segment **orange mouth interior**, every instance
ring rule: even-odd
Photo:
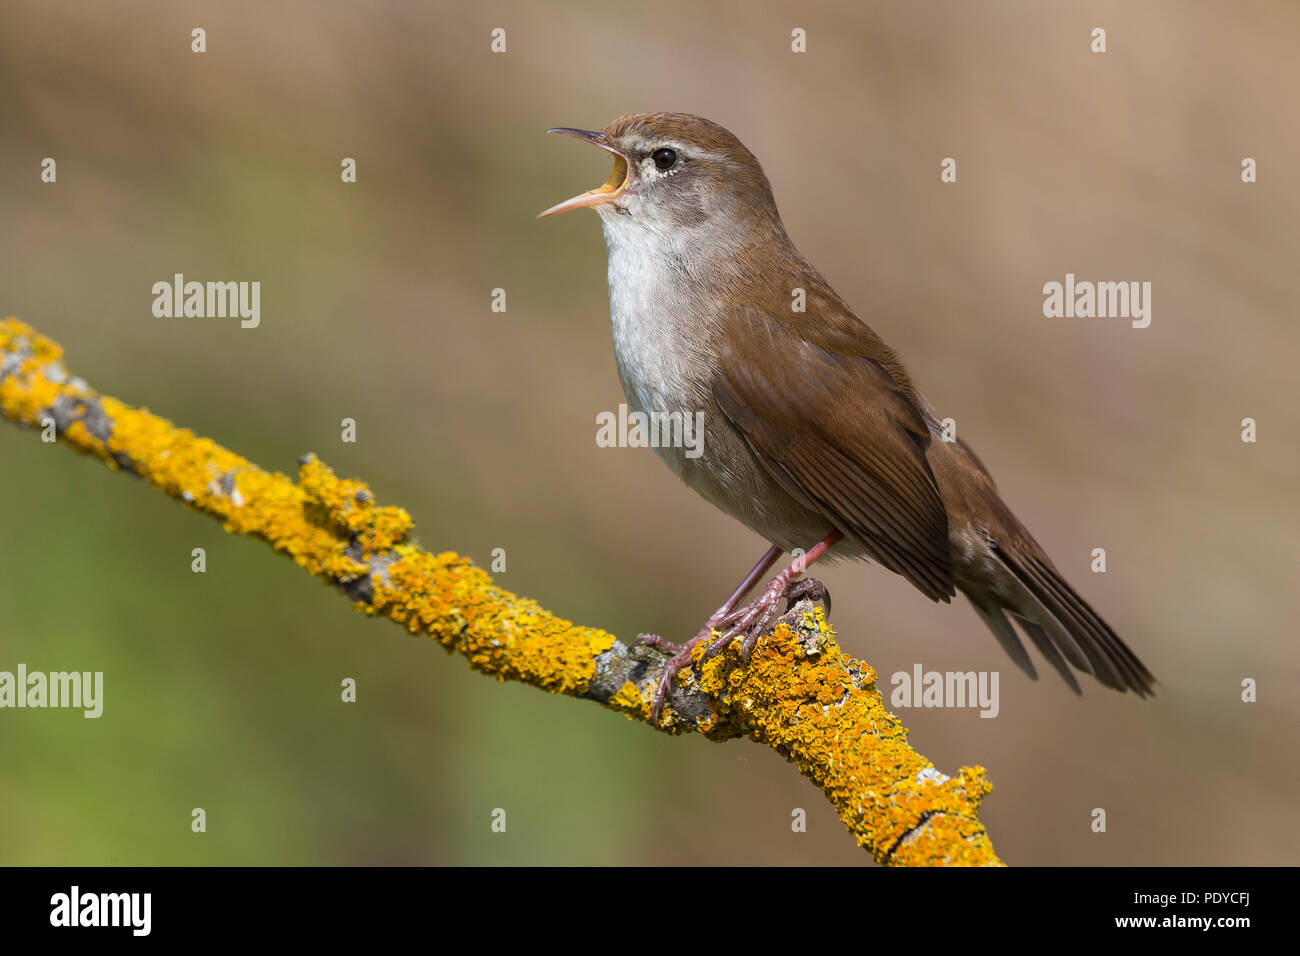
[[[627,185],[629,168],[627,161],[621,154],[615,152],[609,149],[614,158],[614,169],[606,182],[596,189],[590,190],[554,206],[539,214],[538,219],[585,206],[590,206],[619,197]]]
[[[614,154],[614,167],[612,173],[605,183],[592,192],[608,194],[615,194],[620,192],[627,180],[628,165],[626,160],[622,155]]]

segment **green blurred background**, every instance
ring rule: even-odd
[[[881,568],[838,565],[826,571],[842,643],[882,671],[1000,669],[1002,713],[903,711],[915,745],[943,770],[981,762],[997,785],[982,814],[1009,863],[1294,863],[1297,799],[1296,394],[1300,9],[1293,3],[479,3],[84,3],[7,0],[0,16],[0,307],[63,343],[72,370],[106,393],[158,412],[279,471],[308,449],[412,513],[425,546],[509,559],[501,583],[567,616],[620,634],[690,635],[765,545],[683,487],[647,450],[597,448],[594,416],[622,402],[609,342],[603,239],[589,211],[537,222],[534,213],[605,178],[603,155],[542,133],[550,125],[599,127],[623,112],[670,109],[701,113],[732,129],[764,162],[792,238],[905,361],[922,390],[978,450],[1021,518],[1162,681],[1160,697],[1144,702],[1088,684],[1078,700],[1050,672],[1033,684],[1012,667],[964,601],[937,607]],[[427,640],[361,617],[283,558],[103,466],[0,422],[0,668],[104,670],[105,716],[93,721],[69,711],[0,711],[0,863],[266,863],[868,863],[814,787],[762,746],[667,738],[588,704],[482,678]],[[262,324],[153,318],[150,286],[178,271],[195,280],[260,280]],[[1065,276],[1153,282],[1153,323],[1043,318],[1041,286]],[[1089,573],[1091,548],[1108,549],[1109,573]],[[342,157],[358,159],[359,183],[339,183]],[[358,680],[359,703],[339,703],[340,679]],[[942,157],[958,159],[958,183],[938,182]],[[1092,27],[1108,29],[1109,53],[1089,52]],[[1259,183],[1240,182],[1241,157],[1258,159]],[[1244,677],[1260,680],[1259,703],[1239,701]],[[1259,421],[1258,445],[1239,441],[1244,416]],[[43,157],[58,160],[57,185],[38,180]],[[190,833],[190,808],[207,810],[208,833]],[[357,419],[357,444],[339,442],[341,418]],[[193,547],[208,549],[208,573],[190,573]],[[808,30],[808,53],[790,53],[792,28]],[[808,809],[808,833],[791,833],[792,808]],[[507,29],[507,53],[488,51],[493,27]],[[1090,832],[1092,808],[1108,810],[1108,833]],[[193,27],[206,28],[208,53],[189,51]],[[508,312],[489,310],[496,287],[508,290]],[[495,807],[508,811],[506,834],[489,829]]]

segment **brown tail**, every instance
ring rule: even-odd
[[[1155,678],[1119,636],[1065,580],[1038,549],[1017,548],[1013,555],[992,542],[992,553],[1005,576],[1001,587],[964,589],[975,608],[1013,660],[1032,678],[1038,677],[1033,665],[1008,618],[1013,620],[1076,693],[1081,692],[1070,665],[1097,678],[1103,685],[1122,691],[1132,690],[1142,697],[1154,694]]]
[[[1052,565],[1044,552],[999,496],[991,477],[972,450],[963,442],[930,441],[928,459],[938,482],[948,515],[956,581],[1009,656],[1033,679],[1037,672],[1012,622],[1025,634],[1077,694],[1081,691],[1070,666],[1096,677],[1102,684],[1120,691],[1131,690],[1144,697],[1153,694],[1156,680],[1133,652]]]

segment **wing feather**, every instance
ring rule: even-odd
[[[837,528],[859,541],[873,558],[909,580],[932,600],[948,600],[954,592],[946,510],[926,456],[930,436],[920,405],[904,375],[891,373],[892,353],[857,319],[839,312],[827,321],[779,321],[763,311],[747,307],[738,313],[718,347],[719,370],[712,387],[716,402],[769,473],[798,500],[822,512]],[[822,299],[823,310],[833,307]]]

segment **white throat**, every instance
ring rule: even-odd
[[[709,385],[701,379],[708,363],[700,362],[707,350],[707,325],[691,302],[693,285],[689,253],[681,230],[661,230],[650,222],[612,211],[602,211],[602,225],[608,252],[608,277],[612,336],[620,378],[630,404],[635,410],[650,412],[696,411]]]

